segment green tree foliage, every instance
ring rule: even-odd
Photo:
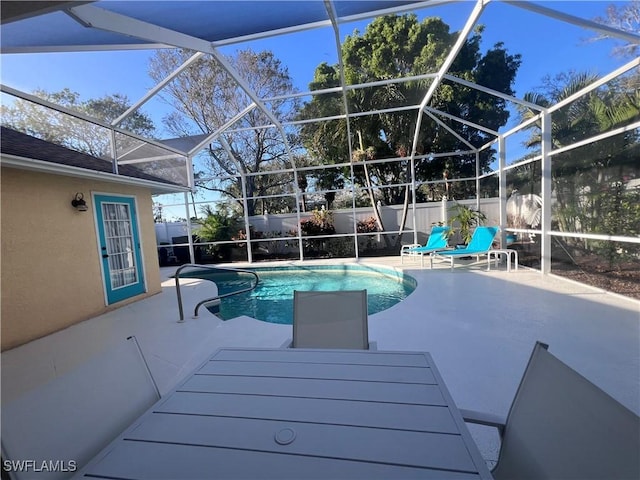
[[[593,201],[597,204],[599,211],[597,218],[600,231],[604,233],[636,237],[640,236],[640,188],[628,189],[625,182],[619,181],[605,186],[594,195]],[[608,259],[610,268],[616,264],[631,259],[637,259],[640,249],[636,244],[624,244],[608,241],[595,241],[591,243],[591,248]]]
[[[464,244],[468,244],[471,240],[474,227],[482,225],[486,218],[485,214],[466,205],[456,203],[451,210],[452,215],[449,219],[449,225],[456,228],[460,238]]]
[[[17,99],[12,103],[3,104],[1,108],[2,122],[6,126],[47,141],[98,157],[111,159],[110,132],[106,128],[42,106],[26,100]],[[79,93],[66,88],[58,92],[49,92],[42,90],[34,90],[33,95],[47,101],[106,123],[110,123],[131,107],[127,96],[118,93],[95,99],[81,100]],[[145,113],[136,112],[122,122],[118,127],[142,136],[151,137],[154,132],[154,123]]]
[[[204,218],[197,220],[198,226],[196,233],[198,240],[204,242],[210,242],[230,240],[234,234],[238,232],[238,217],[229,209],[224,206],[215,211],[210,205],[205,205],[202,210]]]
[[[629,181],[640,178],[640,135],[636,128],[626,132],[567,151],[552,158],[552,186],[556,204],[554,208],[555,227],[563,231],[633,236],[637,235],[637,227],[631,225],[640,225],[640,211],[632,206],[638,194],[633,188],[628,188]],[[622,78],[610,82],[551,114],[552,146],[556,149],[640,120],[640,91],[629,88],[628,78]],[[598,76],[586,73],[568,73],[545,79],[542,91],[527,93],[525,98],[542,106],[550,106],[567,98],[593,82]],[[525,145],[536,151],[540,151],[541,127],[539,123],[531,125],[531,135]],[[526,109],[521,109],[521,119],[530,118],[534,113]],[[600,248],[604,243],[592,241],[590,248]],[[612,252],[603,251],[607,256]]]
[[[457,37],[457,32],[450,32],[448,25],[438,18],[428,18],[420,22],[414,14],[379,17],[369,24],[363,34],[357,30],[345,39],[342,48],[346,81],[350,85],[436,72],[446,57]],[[379,159],[406,156],[411,151],[417,118],[416,110],[356,117],[351,120],[353,150],[368,152],[367,157]],[[520,55],[509,55],[500,43],[482,55],[480,47],[482,29],[480,27],[467,41],[450,69],[449,74],[513,95],[512,85],[520,62]],[[503,100],[445,79],[435,94],[429,106],[497,130],[505,124],[509,114]],[[348,94],[349,112],[362,112],[419,104],[428,90],[431,79],[396,83],[380,87],[351,90]],[[313,156],[325,163],[349,162],[345,120],[307,124],[302,129],[303,144]],[[448,152],[468,148],[438,124],[427,119],[422,126],[416,147],[417,154]],[[442,179],[442,172],[448,168],[452,177],[475,175],[475,158],[469,157],[461,161],[442,158],[423,159],[416,163],[417,180]],[[316,95],[302,110],[301,118],[326,117],[343,113],[341,93]],[[371,164],[368,174],[373,185],[383,183],[399,184],[408,180],[408,161],[390,164]],[[339,66],[323,63],[317,67],[311,90],[339,86]],[[456,125],[455,129],[473,145],[480,146],[488,140],[487,134],[469,127]],[[405,187],[399,186],[382,190],[385,204],[398,204],[405,200]],[[490,163],[491,151],[481,154],[481,166],[484,172]],[[356,171],[360,185],[367,185],[365,168]]]
[[[566,107],[554,112],[552,116],[552,142],[554,149],[573,143],[577,140],[598,134],[640,118],[640,90],[628,88],[628,82],[623,79],[618,79],[581,97]],[[545,77],[540,91],[526,93],[524,99],[544,107],[549,107],[575,94],[596,81],[600,76],[587,72],[569,72],[550,77]],[[527,147],[539,150],[541,135],[541,124],[539,120],[532,128],[532,134],[526,144]],[[538,114],[525,107],[519,107],[521,120],[528,120]]]
[[[212,242],[229,241],[237,234],[242,223],[240,219],[233,210],[223,204],[218,210],[214,210],[210,205],[205,205],[202,210],[203,218],[196,220],[198,226],[195,232],[198,242]],[[211,255],[217,255],[227,260],[231,246],[227,244],[221,245],[208,245],[205,250]]]
[[[231,198],[238,199],[242,196],[242,182],[246,181],[246,196],[250,197],[289,193],[293,191],[293,177],[285,174],[251,175],[260,172],[267,172],[291,167],[284,139],[277,128],[263,128],[273,123],[263,112],[256,108],[229,127],[236,132],[225,132],[206,147],[206,159],[199,176],[204,179],[215,176],[244,175],[228,181],[200,181],[199,186],[220,192]],[[175,108],[175,112],[165,119],[165,126],[177,137],[198,134],[209,134],[228,124],[233,117],[250,105],[252,101],[241,87],[213,57],[201,57],[163,90],[165,99]],[[295,92],[289,72],[270,51],[257,52],[247,49],[225,58],[250,88],[261,98],[273,98]],[[159,50],[151,60],[149,74],[156,81],[162,80],[194,53],[183,50]],[[268,102],[267,106],[279,121],[292,120],[297,109],[297,101],[274,100]],[[284,208],[272,202],[250,198],[247,202],[248,215],[255,215],[259,206],[273,214]],[[293,149],[298,144],[293,132],[287,132]]]

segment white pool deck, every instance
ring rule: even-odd
[[[458,407],[506,415],[535,341],[540,340],[550,345],[550,351],[633,411],[640,414],[640,302],[611,294],[524,268],[506,273],[504,265],[487,273],[484,263],[462,266],[451,272],[446,264],[439,264],[433,270],[420,268],[419,260],[410,260],[401,266],[399,257],[360,259],[359,265],[379,265],[405,271],[418,281],[417,290],[391,309],[369,316],[369,335],[377,344],[378,350],[427,351],[431,353]],[[186,321],[179,323],[174,279],[170,278],[177,268],[162,268],[162,293],[126,306],[14,349],[2,353],[2,403],[7,402],[71,369],[131,334],[137,337],[161,392],[166,392],[219,347],[280,347],[292,334],[292,326],[271,324],[244,317],[222,321],[202,307],[199,319],[191,319],[193,308],[198,301],[215,294],[215,286],[209,281],[182,279]],[[497,440],[490,434],[473,430],[484,455],[495,456]],[[303,264],[352,263],[356,260],[307,261]],[[252,266],[297,265],[301,262],[277,262]]]

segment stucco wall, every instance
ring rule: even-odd
[[[148,189],[72,177],[33,172],[3,167],[1,173],[1,350],[14,347],[64,328],[123,304],[159,292],[161,288],[154,229],[151,194]],[[108,307],[105,301],[91,192],[136,196],[147,293]],[[86,212],[77,212],[70,204],[75,192],[83,192],[89,208]]]

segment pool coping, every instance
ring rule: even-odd
[[[238,273],[242,273],[242,270],[249,270],[257,273],[264,272],[274,272],[283,273],[304,270],[335,272],[360,272],[364,274],[381,275],[402,285],[404,289],[409,289],[405,296],[394,304],[382,310],[371,313],[368,315],[376,315],[403,302],[408,297],[415,292],[418,286],[417,279],[403,270],[384,265],[366,264],[358,264],[342,262],[333,264],[310,264],[306,263],[293,265],[245,266],[238,268]],[[218,286],[214,278],[207,278],[207,274],[214,275],[216,271],[203,269],[199,273],[196,266],[192,270],[188,271],[188,275],[180,278],[193,278],[209,282],[215,285],[216,291],[214,295],[218,295]],[[291,325],[291,323],[272,322],[247,315],[238,315],[227,319],[205,307],[203,310],[225,322],[231,321],[237,318],[246,317],[262,322]],[[234,272],[230,266],[220,266],[220,272]]]

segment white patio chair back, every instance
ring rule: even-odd
[[[368,334],[367,295],[366,289],[356,291],[294,291],[293,348],[324,348],[347,349],[369,349]]]
[[[537,343],[513,402],[506,422],[498,464],[493,472],[496,479],[640,479],[640,424],[639,417],[547,351],[547,345]]]
[[[74,466],[79,470],[103,448],[116,437],[159,398],[159,393],[135,338],[131,337],[115,348],[94,357],[77,368],[21,396],[2,407],[2,452],[3,460],[14,466],[11,478],[20,479],[25,478],[60,479],[73,475]],[[33,465],[18,467],[19,461],[32,460]],[[33,468],[42,469],[43,465],[46,470],[35,473]],[[61,462],[53,469],[55,461]]]

